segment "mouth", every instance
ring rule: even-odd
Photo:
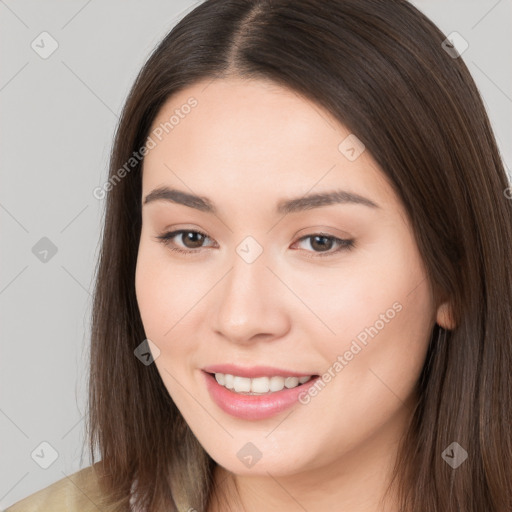
[[[216,371],[207,371],[203,369],[201,372],[204,376],[207,389],[211,399],[223,412],[240,419],[253,421],[269,418],[297,404],[301,396],[307,393],[309,388],[315,385],[319,378],[318,374],[306,375],[262,375],[250,377]]]

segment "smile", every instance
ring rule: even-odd
[[[313,376],[294,377],[274,376],[269,377],[265,376],[254,378],[250,378],[228,374],[220,373],[213,374],[218,384],[237,393],[257,395],[279,392],[285,388],[290,389],[294,388],[309,381]]]
[[[202,374],[205,379],[206,388],[214,404],[230,416],[251,421],[267,419],[291,407],[299,402],[299,396],[315,384],[320,377],[316,375],[286,376],[275,375],[244,377],[227,373],[214,372],[210,373],[203,369]]]

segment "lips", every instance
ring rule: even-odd
[[[245,420],[262,420],[273,416],[291,407],[298,402],[299,396],[315,384],[319,376],[279,368],[261,367],[244,368],[233,365],[217,365],[204,368],[202,372],[208,392],[213,401],[221,410],[230,415]],[[276,391],[270,391],[265,393],[237,392],[218,383],[214,374],[222,374],[234,375],[239,378],[256,379],[263,377],[272,379],[277,376],[306,380],[305,377],[311,377],[310,379],[296,386]]]

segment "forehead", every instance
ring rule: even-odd
[[[313,188],[323,190],[342,187],[349,191],[375,196],[390,195],[390,190],[382,173],[366,150],[356,160],[350,161],[340,149],[340,144],[353,134],[321,107],[291,90],[268,81],[232,79],[202,81],[180,91],[168,99],[153,121],[150,133],[156,144],[145,157],[143,168],[143,194],[160,185],[175,185],[182,189],[187,187],[207,196],[212,189],[225,191],[227,197],[234,194],[247,194],[252,197],[274,195],[278,197],[304,194]]]

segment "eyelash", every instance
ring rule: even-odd
[[[306,239],[318,236],[328,239],[340,244],[340,247],[334,251],[328,252],[314,253],[314,256],[306,256],[311,258],[332,256],[346,250],[351,250],[354,246],[354,239],[342,239],[329,235],[321,233],[315,233],[301,237],[297,242],[300,242]],[[170,240],[176,236],[185,233],[192,233],[199,234],[208,239],[208,235],[200,231],[194,230],[188,230],[179,230],[168,232],[156,237],[157,239],[172,251],[187,255],[200,252],[203,248],[185,250],[178,247],[172,247]]]

